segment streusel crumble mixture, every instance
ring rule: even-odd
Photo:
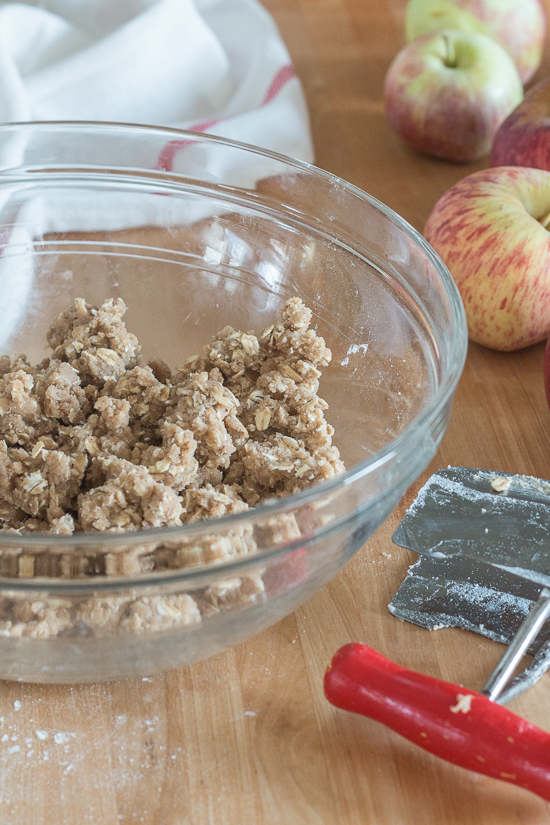
[[[344,470],[337,448],[332,445],[333,428],[325,419],[326,403],[318,395],[320,373],[332,356],[323,339],[310,328],[312,313],[298,297],[286,301],[278,321],[258,335],[225,327],[201,352],[173,369],[157,358],[144,363],[137,338],[126,329],[123,318],[127,308],[121,299],[108,299],[98,309],[79,298],[53,321],[47,336],[53,354],[33,367],[24,356],[0,357],[0,528],[11,533],[44,532],[67,536],[76,532],[126,532],[180,524],[237,513],[268,499],[287,496]],[[0,631],[12,635],[52,636],[78,624],[95,633],[109,632],[110,627],[137,632],[191,623],[233,601],[250,601],[263,592],[261,576],[230,580],[198,594],[80,602],[77,616],[70,606],[60,604],[54,611],[42,602],[0,602]],[[0,551],[0,574],[20,576],[136,575],[143,572],[214,562],[254,552],[257,547],[250,529],[244,527],[197,541],[166,543],[151,555],[147,546],[107,553],[100,562],[75,549],[44,560],[21,549]],[[292,518],[282,517],[268,526],[276,542],[300,535]]]

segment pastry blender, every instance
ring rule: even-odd
[[[469,629],[508,644],[506,652],[481,692],[499,703],[508,702],[536,681],[550,666],[550,623],[544,622],[550,614],[550,482],[537,478],[462,467],[450,467],[434,473],[421,490],[392,537],[395,543],[420,554],[389,606],[393,615],[431,629],[453,626]],[[512,677],[525,652],[534,654],[530,665],[519,675]]]

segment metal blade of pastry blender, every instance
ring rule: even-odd
[[[456,626],[474,631],[512,645],[486,686],[490,692],[499,671],[509,659],[523,632],[539,612],[539,630],[522,644],[535,656],[531,664],[504,689],[505,679],[495,693],[503,692],[498,701],[509,701],[536,681],[550,666],[550,627],[544,621],[548,611],[548,592],[538,582],[548,572],[547,526],[550,515],[550,482],[532,477],[510,475],[468,468],[448,468],[433,475],[419,493],[394,535],[394,542],[426,555],[410,567],[408,574],[389,606],[390,612],[400,618],[428,628]],[[534,572],[527,567],[533,562],[537,568]],[[527,509],[526,502],[536,505]],[[504,565],[494,566],[504,559]]]
[[[507,571],[518,576],[550,587],[550,482],[532,477],[461,467],[450,467],[439,471],[430,477],[407,512],[393,536],[394,542],[415,552],[441,559],[451,556],[464,556]]]

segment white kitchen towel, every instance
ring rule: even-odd
[[[0,121],[55,120],[96,120],[169,126],[213,133],[309,161],[313,158],[306,104],[287,50],[271,17],[256,0],[26,0],[20,3],[0,2]]]
[[[59,120],[110,121],[176,127],[215,134],[309,161],[313,156],[306,104],[288,53],[272,18],[256,0],[25,0],[19,3],[0,2],[0,122]],[[98,191],[46,190],[40,194],[13,195],[0,189],[0,223],[8,228],[0,233],[0,351],[8,350],[10,337],[24,319],[35,276],[35,237],[48,232],[77,230],[114,230],[133,226],[189,223],[215,213],[220,207],[178,199]],[[133,148],[132,162],[166,170],[181,171],[199,167],[204,178],[248,186],[273,172],[268,158],[232,152],[216,144],[205,145],[169,140],[160,155],[140,157]],[[28,135],[0,141],[0,168],[8,169],[22,160]]]

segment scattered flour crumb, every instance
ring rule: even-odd
[[[53,739],[56,744],[65,744],[69,741],[71,737],[75,737],[77,735],[74,733],[63,732],[55,733]]]
[[[21,702],[19,700],[15,700],[13,704],[13,706],[15,710],[16,711],[20,710],[22,705],[21,706]]]
[[[256,716],[256,713],[252,711],[245,711],[245,716],[254,717]]]
[[[490,482],[493,489],[498,492],[505,492],[510,488],[511,484],[511,478],[507,477],[497,477]]]
[[[470,694],[464,695],[459,693],[456,698],[456,705],[450,706],[450,711],[456,714],[460,712],[464,713],[468,713],[471,709],[471,705],[474,697]]]
[[[45,741],[48,737],[49,735],[47,731],[43,730],[36,730],[35,734],[38,739],[42,741]]]
[[[347,351],[346,356],[341,362],[341,366],[347,366],[350,360],[349,356],[353,354],[360,353],[364,355],[368,348],[368,343],[363,344],[358,344],[360,345],[352,344],[350,345]]]

